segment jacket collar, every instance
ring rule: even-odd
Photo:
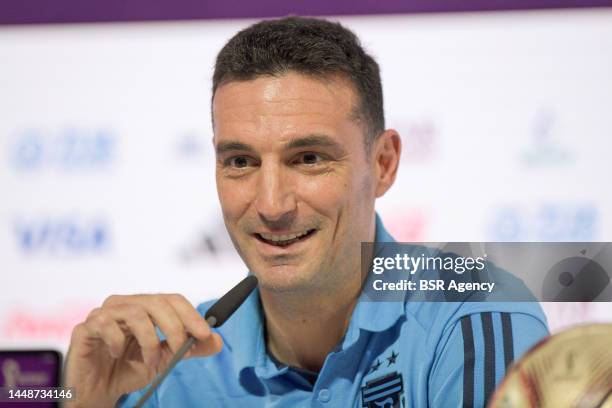
[[[223,338],[225,344],[233,354],[239,370],[246,367],[256,367],[262,374],[266,371],[271,375],[283,373],[271,366],[271,361],[267,355],[263,329],[263,312],[260,301],[259,291],[255,289],[229,320],[217,330]],[[362,292],[353,311],[347,332],[341,344],[342,349],[348,348],[358,340],[361,330],[373,332],[381,332],[393,327],[400,317],[405,316],[405,303],[399,301],[377,302],[369,300]],[[376,214],[376,229],[375,242],[396,242],[384,227],[378,214]],[[369,277],[373,276],[370,272]]]

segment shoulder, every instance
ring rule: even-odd
[[[539,323],[544,327],[547,327],[547,320],[539,302],[503,302],[486,301],[482,302],[406,302],[406,314],[416,320],[429,331],[433,330],[437,331],[454,325],[466,316],[488,314],[494,313],[523,315]]]
[[[532,321],[547,330],[547,321],[544,313],[540,305],[524,282],[513,274],[499,267],[492,262],[486,261],[483,269],[477,271],[468,269],[461,273],[445,270],[435,266],[431,269],[422,268],[415,273],[416,280],[435,279],[439,282],[443,282],[443,289],[434,291],[428,290],[407,293],[404,302],[407,317],[415,319],[425,330],[433,335],[439,335],[452,328],[467,316],[485,316],[486,321],[491,314],[502,315],[520,315],[525,319]],[[435,258],[448,259],[463,258],[451,251],[442,251],[419,245],[404,245],[402,248],[413,256],[421,254],[434,254]],[[490,293],[479,288],[470,289],[474,284],[483,282],[491,284],[494,288]],[[464,284],[465,290],[456,286]],[[456,283],[454,287],[448,283]]]
[[[517,341],[521,344],[531,344],[548,334],[547,320],[539,303],[534,302],[406,302],[406,319],[413,319],[427,336],[427,343],[430,347],[431,354],[438,354],[444,349],[445,345],[453,336],[462,342],[456,346],[463,346],[464,337],[474,336],[474,332],[479,337],[492,332],[496,335],[498,342],[503,340],[504,332],[506,336],[512,335],[513,342]]]
[[[484,406],[502,379],[512,363],[549,334],[544,314],[537,303],[517,303],[467,303],[459,305],[442,304],[437,317],[431,324],[430,329],[429,377],[428,381],[430,393],[427,399],[432,406],[444,406],[460,394],[469,406]]]

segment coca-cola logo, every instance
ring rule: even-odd
[[[0,337],[7,340],[55,340],[64,341],[69,339],[73,328],[80,322],[84,320],[87,315],[94,307],[93,305],[73,305],[71,304],[58,308],[53,311],[42,312],[33,310],[23,307],[16,307],[10,310],[6,314],[0,329]]]

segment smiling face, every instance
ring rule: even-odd
[[[321,80],[290,72],[281,76],[262,76],[253,80],[230,82],[219,87],[213,100],[214,138],[217,159],[216,170],[217,188],[227,229],[239,253],[249,268],[259,279],[261,288],[277,291],[337,290],[340,285],[359,280],[360,242],[374,240],[374,203],[376,192],[374,162],[366,157],[363,128],[355,119],[354,110],[358,103],[356,94],[348,81],[338,77]]]

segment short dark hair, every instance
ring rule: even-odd
[[[363,123],[366,146],[369,147],[377,136],[384,130],[384,118],[382,88],[378,64],[362,47],[358,38],[355,34],[340,24],[320,19],[299,17],[288,17],[280,19],[258,22],[239,32],[227,42],[217,56],[213,78],[213,98],[218,87],[228,82],[250,80],[260,76],[269,76],[281,75],[291,71],[311,76],[315,78],[327,78],[337,73],[349,79],[354,86],[360,100],[359,106],[355,107],[355,118]]]

